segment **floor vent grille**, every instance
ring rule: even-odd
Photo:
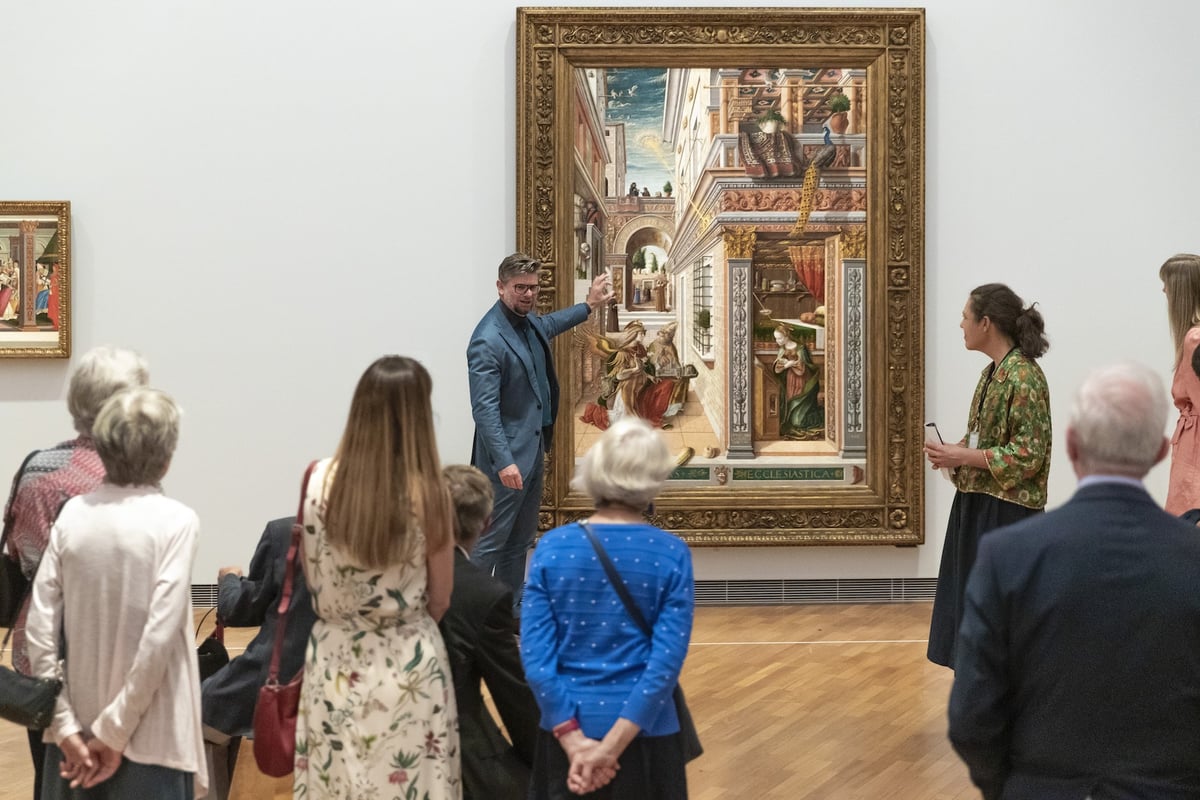
[[[937,578],[883,578],[879,579],[747,580],[698,580],[695,585],[696,605],[751,605],[921,602],[933,600]]]
[[[218,584],[193,584],[191,588],[191,593],[192,603],[195,608],[216,606],[218,593]]]
[[[745,580],[700,580],[695,583],[696,605],[750,605],[887,603],[932,601],[936,586],[936,578],[883,578],[879,579]],[[192,602],[195,607],[208,607],[216,604],[218,588],[216,584],[198,584],[192,586]]]

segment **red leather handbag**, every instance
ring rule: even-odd
[[[282,685],[279,681],[279,667],[288,613],[292,596],[297,557],[303,529],[303,515],[304,501],[311,474],[315,465],[314,460],[305,472],[300,495],[300,504],[287,556],[282,594],[279,603],[276,633],[267,681],[260,689],[253,718],[253,753],[259,769],[268,776],[278,778],[293,773],[296,741],[296,723],[304,669],[303,665],[292,679]]]

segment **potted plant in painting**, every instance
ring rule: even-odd
[[[765,112],[758,117],[756,121],[760,130],[765,133],[770,134],[774,133],[785,123],[785,119],[779,110],[774,108]]]
[[[828,120],[828,126],[833,133],[844,134],[848,128],[848,112],[851,106],[849,98],[844,93],[837,93],[830,97],[827,103],[832,113]]]
[[[665,197],[671,197],[673,191],[673,187],[669,180],[663,184],[662,190]]]
[[[708,330],[711,326],[711,313],[709,309],[701,309],[697,314],[696,321],[697,327],[702,330]]]

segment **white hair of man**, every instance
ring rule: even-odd
[[[124,390],[115,394],[105,403],[96,419],[94,433],[97,451],[106,469],[106,481],[119,486],[156,485],[167,472],[178,441],[180,410],[170,396],[158,390],[139,387]]]
[[[592,448],[588,450],[578,467],[572,482],[572,488],[587,493],[596,505],[617,504],[636,510],[644,509],[652,503],[673,470],[674,463],[664,439],[642,419],[630,416],[621,419],[606,430]]]
[[[1143,477],[1164,455],[1164,434],[1168,410],[1167,398],[1161,377],[1144,365],[1128,362],[1099,368],[1088,375],[1079,389],[1072,409],[1068,431],[1069,446],[1073,446],[1073,459],[1083,474],[1109,474]]]
[[[101,408],[112,395],[124,389],[145,386],[149,383],[149,371],[146,361],[138,354],[132,351],[106,346],[100,346],[88,351],[82,358],[71,376],[67,398],[68,409],[73,418],[75,430],[83,436],[91,436],[96,418]]]

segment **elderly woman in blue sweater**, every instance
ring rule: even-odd
[[[521,621],[521,650],[527,678],[542,712],[530,796],[539,800],[573,797],[670,800],[687,797],[683,743],[672,695],[687,653],[693,618],[693,574],[689,549],[678,537],[646,523],[643,516],[674,467],[666,443],[642,420],[628,416],[608,429],[580,463],[572,486],[590,495],[596,508],[589,520],[553,529],[540,540],[531,562]],[[647,637],[632,619],[609,579],[587,530],[605,550],[653,634]]]

